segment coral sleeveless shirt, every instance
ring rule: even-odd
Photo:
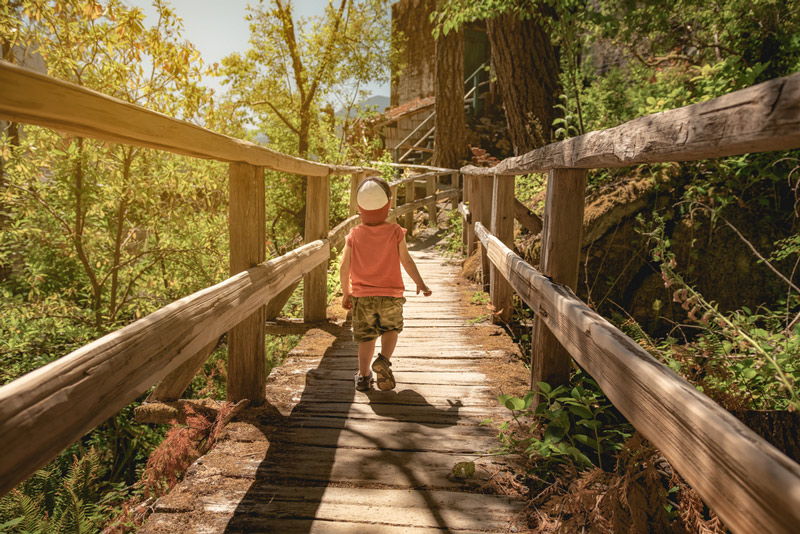
[[[366,225],[362,224],[353,228],[345,239],[351,250],[351,259],[350,276],[353,296],[357,297],[370,296],[379,296],[402,297],[405,289],[402,278],[398,247],[399,242],[404,239],[406,230],[395,223],[384,222],[378,225]]]

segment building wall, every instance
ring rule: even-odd
[[[434,0],[400,0],[392,5],[392,14],[393,32],[401,31],[405,38],[404,52],[402,56],[402,72],[392,72],[391,95],[391,106],[396,106],[417,98],[433,96],[435,92],[435,43],[432,33],[433,26],[429,20],[430,13],[434,10],[435,4]]]

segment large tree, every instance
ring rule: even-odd
[[[558,54],[545,27],[545,22],[554,19],[553,11],[545,1],[515,0],[445,0],[435,15],[436,26],[435,33],[440,39],[466,23],[477,20],[486,20],[492,63],[497,79],[498,88],[503,102],[511,140],[515,154],[521,154],[550,142],[550,130],[555,117],[554,108],[560,91]]]
[[[463,99],[464,95],[464,43],[463,32],[459,31],[438,38],[435,43],[435,86],[436,108],[434,142],[435,149],[433,161],[434,165],[447,168],[458,168],[466,155],[466,129]]]

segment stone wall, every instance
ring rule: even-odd
[[[429,15],[434,9],[436,3],[432,0],[401,0],[392,5],[392,16],[393,32],[401,31],[405,38],[404,52],[402,56],[402,72],[392,72],[391,95],[391,106],[397,106],[418,98],[433,96],[435,92],[435,45],[432,33],[432,25],[429,19]]]

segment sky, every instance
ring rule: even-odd
[[[183,19],[184,29],[183,36],[199,50],[205,64],[211,64],[234,52],[245,51],[248,45],[249,27],[245,18],[247,5],[255,3],[259,0],[167,0],[178,16]],[[322,14],[329,0],[294,0],[296,18]],[[146,16],[145,25],[156,24],[155,13],[151,0],[123,0],[128,6],[141,8]],[[390,89],[388,82],[382,85],[374,84],[366,88],[372,96],[380,95],[389,97]],[[219,92],[225,90],[218,79],[208,76],[205,80],[205,84]]]

